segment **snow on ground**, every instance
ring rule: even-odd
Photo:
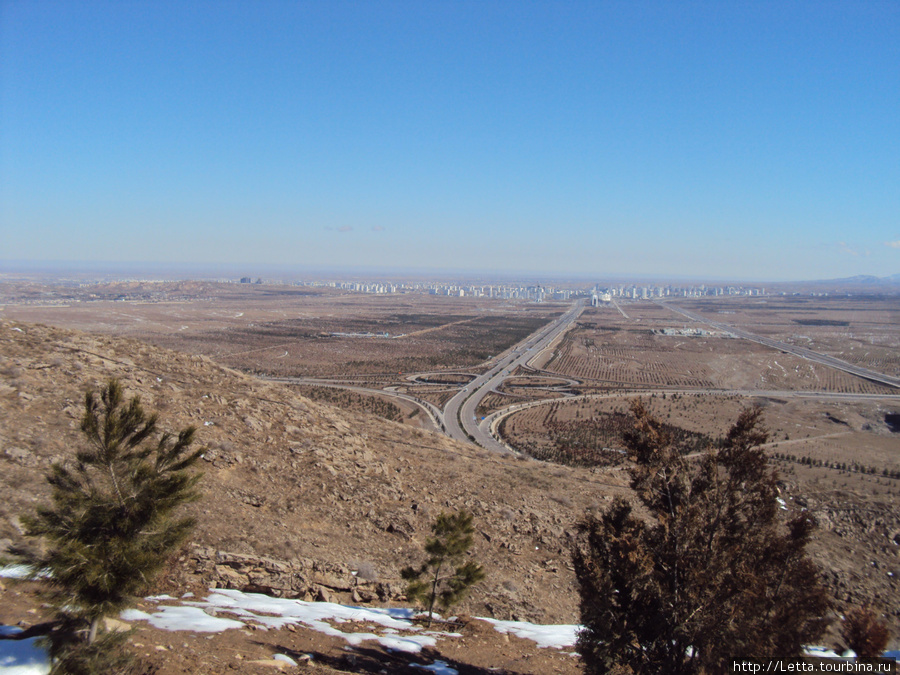
[[[199,607],[190,607],[165,606],[159,608],[159,611],[152,615],[142,611],[134,609],[125,610],[119,617],[126,621],[146,620],[153,626],[160,629],[173,631],[180,630],[188,630],[198,632],[220,632],[228,629],[244,627],[244,623],[235,620],[215,617],[205,612]]]
[[[51,666],[49,655],[45,650],[37,646],[36,641],[40,638],[32,638],[23,640],[0,640],[0,672],[4,675],[46,675],[50,672]],[[0,637],[12,635],[23,631],[19,627],[0,625]]]
[[[155,627],[167,630],[191,630],[201,632],[212,632],[242,627],[248,622],[268,628],[279,629],[290,624],[301,624],[330,636],[342,638],[354,647],[366,641],[376,641],[386,649],[417,654],[424,647],[435,646],[438,637],[456,635],[449,633],[427,632],[408,621],[415,613],[410,609],[363,608],[320,602],[306,602],[232,590],[219,589],[212,592],[204,601],[182,599],[180,605],[160,605],[155,612],[149,613],[138,610],[126,610],[120,617],[127,621],[146,620]],[[381,626],[380,634],[365,632],[344,632],[333,625],[350,622],[365,622]],[[237,618],[219,618],[218,613],[226,613]],[[171,598],[147,598],[157,602]],[[406,632],[413,635],[400,634],[400,630]]]
[[[518,621],[504,621],[482,617],[482,620],[492,624],[500,633],[511,633],[521,638],[531,640],[537,643],[538,647],[551,647],[559,649],[575,645],[576,639],[576,634],[580,627],[576,625],[541,625]]]
[[[196,601],[190,593],[179,599],[167,595],[145,598],[158,605],[152,612],[130,609],[123,612],[121,618],[127,621],[147,621],[155,628],[172,631],[218,632],[234,628],[241,628],[250,623],[266,629],[279,629],[292,624],[300,624],[327,635],[344,639],[352,647],[367,641],[375,641],[388,650],[417,654],[425,647],[435,646],[439,637],[460,637],[458,633],[426,631],[411,622],[416,611],[406,608],[367,608],[320,602],[308,602],[224,589],[213,589],[205,599]],[[575,645],[578,625],[542,625],[519,621],[504,621],[482,617],[499,632],[534,641],[538,647],[561,649]],[[31,640],[0,640],[0,674],[5,675],[46,675],[50,669],[49,656]],[[377,632],[345,632],[334,626],[347,623],[368,623],[380,627]],[[457,675],[457,671],[441,660],[419,668],[440,675]],[[27,577],[28,569],[23,566],[11,566],[0,569],[0,576]],[[806,655],[836,658],[837,654],[823,647],[806,647]],[[0,638],[21,631],[17,627],[0,625]],[[275,659],[288,659],[282,655],[275,655]],[[885,656],[897,656],[896,651]]]
[[[0,567],[0,577],[16,579],[24,579],[29,577],[31,573],[31,567],[26,565],[17,564],[13,565],[9,565]]]
[[[352,647],[367,641],[375,641],[386,649],[416,654],[425,646],[435,646],[439,637],[459,637],[458,633],[427,631],[409,621],[416,614],[409,608],[365,608],[320,602],[306,602],[232,590],[214,589],[204,600],[182,598],[177,605],[159,604],[155,611],[126,610],[120,617],[127,621],[146,620],[155,627],[167,630],[187,630],[210,632],[243,627],[247,622],[276,630],[290,624],[300,624],[327,635],[344,639]],[[485,619],[501,633],[510,633],[536,642],[539,646],[560,648],[573,645],[578,625],[539,625],[531,623]],[[351,622],[373,624],[382,628],[377,632],[345,632],[335,626]],[[429,665],[419,667],[439,675],[457,675],[457,671],[441,660]],[[157,596],[146,600],[159,603],[176,600],[169,596]],[[234,618],[219,616],[226,613]]]
[[[417,664],[413,664],[415,667],[435,673],[435,675],[458,675],[458,671],[450,666],[445,662],[437,659],[433,664],[425,666]]]
[[[301,624],[328,635],[341,638],[354,646],[368,640],[376,641],[387,649],[417,654],[423,647],[434,646],[438,637],[459,637],[457,633],[426,631],[409,621],[416,613],[410,608],[366,608],[323,602],[308,602],[234,590],[216,589],[204,600],[180,599],[178,605],[159,605],[155,611],[149,613],[134,609],[123,611],[121,618],[127,621],[146,620],[155,627],[167,630],[189,630],[201,632],[212,632],[242,627],[249,622],[268,628],[279,629],[289,624]],[[524,622],[485,619],[501,633],[510,633],[534,641],[541,647],[561,648],[574,645],[578,625],[541,625]],[[382,627],[378,633],[345,632],[334,626],[349,622],[376,624]],[[154,602],[175,601],[171,596],[157,596],[146,599]],[[225,618],[218,615],[225,613],[235,618]]]

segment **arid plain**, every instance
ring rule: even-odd
[[[22,281],[0,285],[4,427],[0,432],[4,489],[12,491],[0,533],[10,543],[21,539],[16,515],[46,494],[40,476],[76,437],[70,429],[80,390],[114,373],[174,422],[201,424],[201,440],[209,446],[206,514],[197,539],[201,548],[168,582],[252,586],[237,564],[225,571],[209,550],[327,569],[335,577],[363,563],[378,569],[379,590],[359,588],[356,600],[398,599],[397,570],[410,559],[436,508],[467,505],[482,525],[479,551],[492,558],[495,576],[462,607],[467,613],[574,623],[576,600],[567,554],[567,539],[582,513],[625,491],[624,461],[618,449],[630,399],[641,395],[659,418],[703,444],[721,435],[743,406],[761,405],[771,437],[767,449],[778,468],[787,509],[809,509],[820,522],[812,550],[836,601],[836,610],[868,602],[884,612],[897,639],[900,622],[900,390],[711,328],[679,313],[675,308],[894,377],[900,376],[900,297],[799,295],[624,301],[586,309],[571,330],[516,371],[483,401],[478,414],[499,414],[496,429],[521,456],[501,456],[448,440],[417,400],[439,407],[510,348],[566,310],[570,303],[527,303],[485,298],[363,294],[311,287],[190,282],[119,282],[78,287]],[[523,651],[507,672],[566,672],[562,662],[525,668]],[[349,587],[310,583],[303,593],[349,594]],[[278,522],[278,538],[262,536],[267,520]],[[303,487],[290,495],[288,473]],[[62,394],[50,394],[53,370]],[[35,341],[26,346],[15,342],[27,333]]]

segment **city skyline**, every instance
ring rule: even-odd
[[[477,273],[588,276],[637,276],[782,281],[895,275],[900,268],[900,25],[900,6],[887,2],[700,3],[312,2],[206,3],[12,2],[0,7],[0,260],[214,266],[269,265],[300,268],[421,269]]]

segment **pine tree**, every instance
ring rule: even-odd
[[[433,537],[426,542],[425,551],[430,557],[417,569],[408,566],[401,571],[402,577],[408,581],[406,595],[412,601],[421,601],[428,606],[428,626],[432,621],[435,602],[445,609],[457,603],[463,598],[470,587],[484,578],[485,574],[481,565],[473,561],[462,562],[473,542],[472,516],[463,510],[455,514],[440,513],[432,526]]]
[[[636,424],[625,440],[632,461],[631,486],[649,519],[635,514],[631,503],[619,497],[600,517],[588,516],[580,526],[581,538],[572,555],[579,585],[582,625],[577,644],[588,674],[617,673],[680,675],[725,672],[728,659],[741,655],[799,656],[803,645],[821,635],[828,623],[822,618],[830,605],[816,569],[804,551],[814,524],[805,512],[784,524],[779,517],[776,478],[760,446],[768,439],[761,427],[758,407],[742,412],[720,447],[693,459],[678,451],[661,425],[636,401],[632,407]]]
[[[144,589],[194,527],[194,519],[174,516],[178,507],[199,497],[196,487],[201,475],[187,471],[199,458],[203,450],[190,451],[196,430],[188,426],[175,437],[168,433],[157,434],[157,414],[146,415],[137,396],[125,402],[121,384],[113,378],[101,389],[100,396],[87,392],[81,429],[87,439],[86,447],[76,452],[74,465],[55,464],[46,478],[52,487],[52,505],[39,507],[35,515],[26,519],[28,535],[44,537],[48,545],[45,552],[33,555],[30,562],[36,575],[45,575],[62,614],[90,623],[88,642],[93,642],[101,619],[126,607],[132,596]]]

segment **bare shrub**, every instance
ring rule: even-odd
[[[886,648],[889,640],[889,633],[886,623],[880,620],[874,610],[867,606],[854,608],[848,612],[843,620],[840,633],[846,648],[852,649],[858,657],[871,658],[880,657]]]
[[[356,565],[357,577],[359,579],[372,582],[378,581],[379,577],[375,565],[369,561],[361,561]]]

